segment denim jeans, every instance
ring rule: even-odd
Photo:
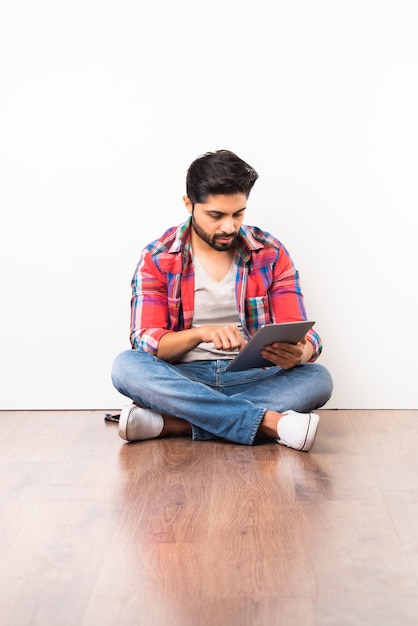
[[[286,371],[277,366],[234,372],[226,371],[229,360],[199,361],[173,365],[165,362],[149,353],[138,350],[125,350],[115,360],[112,371],[113,384],[119,392],[138,404],[165,414],[176,416],[192,424],[192,437],[196,440],[205,440],[219,438],[246,445],[253,443],[264,414],[268,409],[283,412],[290,409],[301,412],[308,412],[323,406],[331,396],[333,384],[328,369],[316,363],[307,363]]]

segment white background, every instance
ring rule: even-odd
[[[164,0],[158,2],[79,0],[69,2],[17,0],[3,4],[0,14],[0,315],[0,409],[119,408],[127,400],[114,391],[110,379],[111,362],[119,351],[128,348],[130,281],[142,247],[166,229],[188,217],[182,203],[186,170],[192,160],[207,150],[231,149],[256,168],[260,176],[250,197],[246,220],[275,234],[287,246],[300,272],[309,317],[314,318],[325,345],[321,361],[332,371],[336,390],[327,408],[418,408],[416,352],[417,292],[418,56],[416,2],[373,0],[276,2]]]

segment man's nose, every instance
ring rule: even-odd
[[[225,216],[222,221],[222,231],[228,234],[234,232],[234,219],[231,217],[227,217]]]

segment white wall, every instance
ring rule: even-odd
[[[336,390],[328,408],[418,408],[416,353],[417,257],[416,253],[418,145],[418,50],[414,2],[366,0],[277,2],[236,0],[139,2],[86,0],[67,2],[17,0],[0,10],[0,174],[1,352],[0,409],[117,408],[126,400],[113,390],[110,379],[111,362],[118,352],[128,347],[130,280],[142,247],[167,227],[181,222],[187,216],[181,200],[187,166],[202,152],[228,147],[250,162],[260,174],[249,203],[246,221],[275,233],[289,249],[301,273],[308,313],[315,319],[326,344],[321,361],[332,370]]]

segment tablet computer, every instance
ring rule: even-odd
[[[304,337],[310,328],[314,325],[315,321],[296,321],[298,322],[277,323],[267,324],[260,327],[254,335],[235,357],[231,360],[226,369],[229,371],[237,371],[244,370],[256,367],[266,367],[275,365],[262,357],[260,353],[265,346],[274,342],[282,342],[295,344]]]

